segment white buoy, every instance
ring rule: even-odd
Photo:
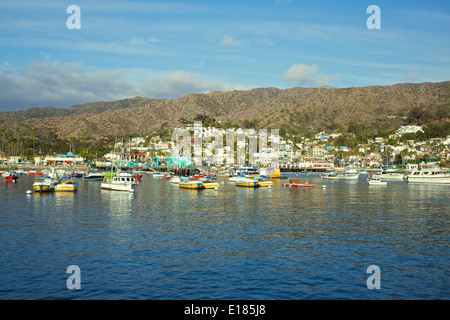
[[[269,189],[273,188],[271,187],[273,186],[268,186]]]
[[[27,194],[31,194],[33,192],[31,190],[27,190],[26,192]]]
[[[326,188],[326,185],[323,185],[323,188]]]
[[[213,189],[217,191],[218,189],[218,187],[216,187]]]

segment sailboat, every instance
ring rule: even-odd
[[[121,172],[120,170],[114,162],[112,162],[111,169],[111,174],[106,174],[101,184],[101,189],[113,190],[118,191],[124,191],[133,192],[137,184],[136,180],[131,173],[127,172]],[[120,154],[120,158],[119,163],[122,159],[122,151]],[[116,173],[114,173],[114,168],[116,168]]]

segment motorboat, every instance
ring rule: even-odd
[[[174,184],[178,184],[180,181],[180,177],[178,176],[172,176],[170,180],[170,182]]]
[[[69,180],[63,180],[62,182],[55,185],[55,191],[60,191],[73,192],[78,190],[79,185],[78,181],[71,179]]]
[[[339,178],[339,177],[334,170],[332,171],[328,171],[327,169],[327,171],[323,177],[323,179],[332,180],[338,180]]]
[[[153,178],[164,178],[165,176],[166,175],[160,172],[156,172],[158,173],[153,173]]]
[[[38,178],[33,184],[33,188],[35,192],[43,193],[44,192],[51,192],[55,191],[55,186],[62,182],[59,178],[47,176],[43,176],[45,177]]]
[[[403,180],[405,175],[404,174],[399,172],[392,168],[384,168],[380,175],[380,179],[383,180]]]
[[[377,175],[372,175],[368,182],[370,186],[371,185],[379,186],[383,186],[387,185],[387,182],[381,180],[381,175],[379,174],[375,174]]]
[[[444,173],[441,168],[437,167],[430,168],[423,168],[420,170],[412,171],[407,177],[406,175],[406,180],[410,183],[418,183],[441,184],[450,184],[450,176],[448,173]]]
[[[106,175],[101,184],[101,189],[113,190],[120,191],[125,191],[134,192],[134,188],[136,187],[136,181],[134,177],[128,172],[118,172],[118,173],[112,176],[113,175]]]
[[[258,180],[251,178],[243,178],[235,180],[235,184],[236,186],[243,187],[256,188],[260,186]]]
[[[283,182],[282,187],[299,188],[314,188],[317,186],[313,184],[309,184],[309,182],[301,183],[300,179],[295,178],[289,180],[289,183],[284,183]]]
[[[355,168],[346,168],[343,175],[339,175],[339,179],[346,180],[356,180],[358,179],[360,174],[359,173]]]
[[[260,187],[272,187],[273,185],[273,181],[270,180],[270,179],[265,176],[260,176],[255,178],[257,180]]]
[[[103,174],[97,171],[89,171],[84,177],[85,180],[103,180]]]
[[[193,180],[183,179],[178,184],[180,188],[189,189],[204,189],[204,186],[202,182],[197,180]]]

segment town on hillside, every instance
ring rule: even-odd
[[[343,168],[348,166],[371,169],[391,166],[401,169],[414,168],[422,163],[433,163],[445,168],[450,167],[450,136],[427,139],[418,139],[423,132],[422,126],[409,125],[401,127],[386,137],[376,137],[360,143],[352,132],[338,134],[318,132],[312,137],[294,137],[283,131],[277,138],[276,148],[269,131],[267,145],[251,148],[251,138],[259,133],[254,129],[230,128],[225,129],[212,126],[197,127],[190,123],[176,129],[189,135],[189,148],[184,148],[180,154],[180,137],[174,138],[174,134],[166,134],[164,138],[156,132],[154,136],[140,137],[116,138],[105,154],[89,152],[82,148],[78,154],[74,146],[76,141],[70,140],[69,152],[65,153],[42,154],[35,151],[32,156],[20,154],[20,149],[12,150],[2,139],[0,163],[4,168],[14,167],[53,166],[65,166],[82,165],[90,167],[105,168],[111,167],[113,163],[140,169],[164,169],[190,167],[195,165],[229,167],[237,164],[260,167],[277,167],[283,171],[312,172],[323,172],[327,170]],[[246,137],[239,142],[234,139],[234,153],[225,152],[216,147],[223,145],[226,152],[229,146],[224,144],[213,143],[221,136],[224,142],[229,133]],[[246,154],[240,164],[237,160],[237,151],[240,147]],[[200,157],[196,157],[199,153],[197,147],[201,147]]]

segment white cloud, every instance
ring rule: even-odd
[[[221,42],[221,46],[228,47],[240,47],[245,45],[245,41],[241,40],[237,40],[232,38],[231,36],[225,35],[222,40]]]
[[[251,87],[210,79],[204,79],[204,76],[183,71],[176,71],[158,76],[154,70],[145,70],[127,69],[114,71],[104,70],[86,70],[82,63],[71,63],[63,64],[57,61],[47,61],[43,62],[33,62],[23,67],[16,67],[4,63],[4,69],[0,71],[0,110],[5,111],[14,110],[21,108],[50,106],[55,107],[64,107],[91,102],[102,101],[112,101],[137,96],[143,96],[153,98],[177,98],[190,93],[207,93],[215,91],[244,90]]]
[[[252,87],[214,80],[203,80],[201,74],[194,74],[183,71],[175,71],[164,77],[154,78],[144,84],[139,86],[138,91],[138,95],[156,98],[177,98],[192,93],[208,93],[216,91],[247,90],[252,88]]]
[[[319,74],[319,66],[315,65],[312,65],[294,64],[287,70],[282,79],[300,86],[326,86],[332,83],[341,81],[341,77]]]

